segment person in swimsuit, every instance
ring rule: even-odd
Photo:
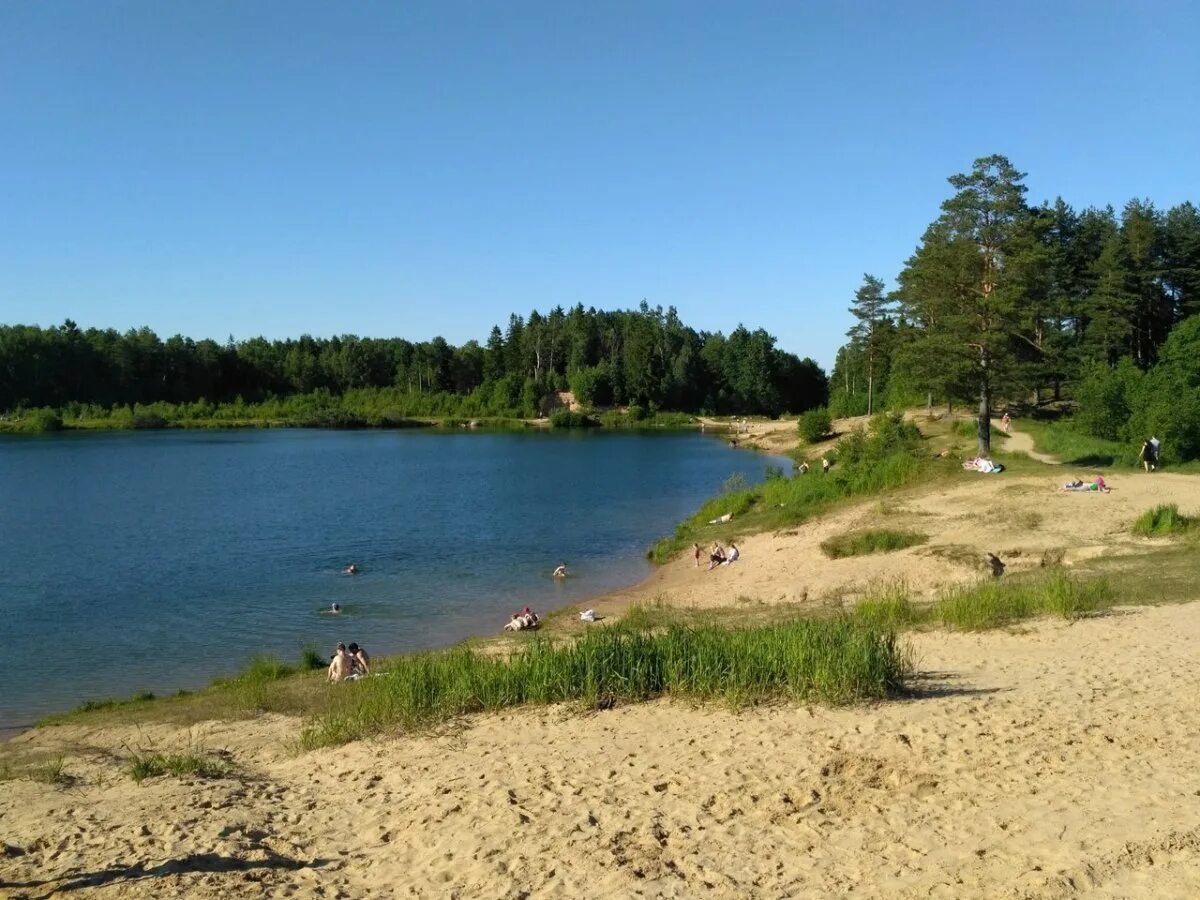
[[[553,571],[553,577],[560,578],[564,578],[568,576],[567,568],[565,562],[561,562]]]
[[[357,643],[352,642],[347,649],[348,654],[354,666],[356,672],[361,675],[369,675],[370,665],[369,657],[364,648],[360,647]]]
[[[328,680],[335,683],[344,681],[353,674],[354,663],[347,651],[346,644],[338,642],[328,670]]]
[[[698,543],[693,543],[693,554],[695,567],[699,568],[701,563],[701,550]]]

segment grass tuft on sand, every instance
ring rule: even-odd
[[[485,656],[465,648],[406,657],[384,675],[344,685],[336,708],[307,722],[299,743],[303,749],[333,746],[396,728],[428,726],[460,715],[522,705],[577,701],[595,709],[667,695],[705,699],[720,698],[734,704],[781,698],[815,700],[838,704],[885,698],[899,690],[910,667],[908,653],[891,633],[841,617],[833,619],[798,619],[787,623],[744,629],[669,626],[661,631],[636,631],[622,625],[588,632],[576,641],[557,643],[539,639],[508,659]]]
[[[1117,594],[1106,579],[1080,579],[1060,570],[1049,574],[989,581],[944,592],[934,603],[914,604],[904,589],[892,587],[862,599],[854,608],[853,617],[859,622],[879,628],[899,629],[923,626],[934,626],[963,631],[978,631],[1005,626],[1047,614],[1070,620],[1117,605]]]
[[[1176,504],[1161,504],[1144,513],[1135,521],[1132,529],[1135,534],[1150,537],[1154,537],[1183,534],[1193,531],[1197,526],[1197,518],[1182,515]]]
[[[220,778],[228,775],[232,768],[225,762],[215,757],[200,752],[190,751],[182,753],[165,753],[135,750],[132,754],[127,772],[134,781],[139,783],[148,778],[169,775],[180,777]]]
[[[869,529],[849,532],[834,536],[821,543],[821,549],[829,558],[834,559],[884,552],[892,552],[925,543],[929,536],[915,531],[892,529]]]

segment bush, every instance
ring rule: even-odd
[[[823,440],[830,436],[832,425],[832,420],[827,409],[823,407],[818,407],[804,413],[799,417],[798,430],[801,437],[809,443],[815,443]]]
[[[63,426],[62,418],[53,410],[49,408],[43,408],[28,411],[20,418],[16,430],[27,433],[47,433],[59,431]]]
[[[557,409],[550,415],[550,424],[552,428],[585,428],[598,426],[599,422],[592,417],[582,412],[577,412],[564,409]]]
[[[1127,358],[1121,360],[1115,369],[1098,363],[1088,369],[1079,386],[1077,394],[1078,410],[1075,420],[1077,427],[1085,434],[1108,440],[1116,441],[1129,439],[1128,430],[1142,373]]]

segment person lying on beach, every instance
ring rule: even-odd
[[[728,523],[732,518],[732,513],[725,513],[725,514],[707,522],[711,525]]]
[[[355,672],[361,675],[365,675],[369,674],[370,668],[370,662],[369,657],[366,651],[356,643],[352,642],[347,649],[348,655],[352,662]]]
[[[568,576],[567,566],[566,566],[565,562],[561,562],[553,571],[553,577],[560,578],[564,578]]]
[[[1102,475],[1097,475],[1093,481],[1089,482],[1085,482],[1079,479],[1075,479],[1063,485],[1061,491],[1074,492],[1101,492],[1106,493],[1111,492]]]
[[[338,642],[328,670],[328,680],[335,683],[345,681],[354,674],[354,662],[347,652],[346,644]]]

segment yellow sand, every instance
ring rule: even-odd
[[[845,710],[784,705],[741,712],[663,701],[588,714],[563,707],[470,718],[434,735],[393,737],[300,756],[289,749],[299,723],[279,716],[190,728],[71,725],[21,735],[13,749],[52,753],[63,746],[75,785],[64,789],[23,781],[0,782],[0,894],[16,897],[242,897],[830,897],[1195,898],[1200,888],[1200,604],[1127,610],[1075,623],[1039,622],[1014,631],[969,635],[935,632],[912,637],[922,673],[913,699]],[[729,607],[739,595],[759,601],[843,602],[881,579],[903,578],[918,590],[981,576],[982,552],[998,552],[1014,570],[1060,556],[1069,564],[1101,554],[1136,553],[1148,545],[1127,532],[1133,517],[1158,502],[1178,502],[1186,513],[1200,509],[1200,479],[1168,474],[1114,476],[1112,495],[1065,495],[1054,490],[1070,471],[1031,477],[988,477],[847,509],[788,534],[749,537],[740,563],[707,574],[683,559],[665,567],[639,588],[593,604],[600,612],[663,593],[674,603]],[[190,746],[228,753],[240,775],[213,781],[157,778],[136,786],[122,770],[131,747],[179,750]],[[816,547],[822,538],[867,523],[919,528],[931,543],[894,554],[830,561]]]

